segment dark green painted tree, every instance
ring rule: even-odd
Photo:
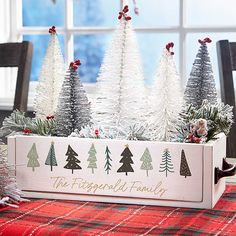
[[[107,172],[108,175],[109,173],[110,169],[111,171],[111,165],[112,167],[111,162],[112,160],[110,156],[111,153],[108,147],[109,146],[106,146],[105,155],[106,153],[105,162],[106,162],[104,167],[106,172]]]
[[[171,158],[170,151],[166,148],[163,153],[162,157],[162,161],[160,165],[160,169],[159,172],[165,172],[166,174],[166,178],[168,173],[168,172],[172,173],[174,172],[173,168],[174,170],[173,162],[172,164]]]
[[[122,157],[120,161],[119,162],[124,164],[116,171],[119,172],[125,172],[127,176],[128,172],[134,172],[133,168],[132,168],[131,164],[135,164],[134,163],[131,157],[133,156],[133,155],[130,150],[128,146],[127,144],[124,150],[121,154]]]
[[[72,175],[74,170],[75,169],[82,169],[79,165],[78,163],[82,162],[75,157],[79,155],[72,149],[70,145],[68,145],[68,147],[67,151],[65,155],[68,156],[66,160],[68,162],[64,167],[64,168],[69,169],[73,170],[72,171]]]
[[[184,150],[182,149],[181,153],[181,157],[180,170],[180,174],[181,176],[185,176],[186,179],[187,176],[191,176],[191,172],[187,162]]]
[[[51,167],[51,171],[53,171],[53,166],[57,166],[57,163],[55,153],[54,143],[52,140],[51,144],[50,149],[48,153],[46,161],[45,160],[45,165],[50,165]]]

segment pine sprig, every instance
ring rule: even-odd
[[[14,110],[9,117],[6,117],[3,122],[2,126],[0,130],[0,137],[1,137],[12,134],[13,133],[20,133],[24,131],[25,130],[30,130],[32,134],[36,134],[44,136],[53,135],[51,136],[55,135],[55,122],[53,118],[42,120],[42,119],[26,117],[25,113],[17,110]]]
[[[222,132],[226,134],[224,135],[228,135],[233,122],[233,107],[228,105],[229,104],[220,103],[213,105],[207,102],[207,100],[204,100],[201,107],[198,109],[195,108],[191,105],[188,106],[185,111],[181,114],[183,118],[185,124],[179,127],[178,128],[178,135],[180,140],[183,141],[185,136],[186,138],[190,130],[190,124],[195,122],[196,120],[200,119],[204,119],[207,121],[208,133],[206,137],[208,141],[216,138],[216,135]]]

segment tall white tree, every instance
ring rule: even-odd
[[[146,91],[145,91],[143,74],[141,60],[136,37],[131,25],[131,17],[127,15],[128,10],[128,6],[125,6],[123,10],[119,14],[119,23],[114,33],[110,46],[107,51],[97,81],[97,86],[96,97],[92,108],[92,112],[94,120],[94,123],[100,125],[106,129],[120,128],[125,129],[135,123],[143,122],[145,118],[145,111]]]
[[[59,42],[56,32],[55,26],[52,26],[49,30],[51,37],[46,53],[43,63],[39,78],[39,82],[36,91],[36,95],[34,103],[34,109],[36,113],[36,117],[44,119],[47,117],[45,116],[55,115],[59,97],[59,95],[62,85],[65,73],[65,68],[64,61]]]
[[[176,128],[180,119],[179,113],[181,112],[183,101],[181,90],[180,82],[180,78],[178,73],[176,67],[173,57],[174,54],[172,50],[174,43],[168,43],[164,49],[158,66],[156,75],[156,79],[153,85],[151,98],[151,108],[152,112],[150,120],[151,126],[151,135],[153,140],[166,141],[170,141],[174,132],[176,131]]]

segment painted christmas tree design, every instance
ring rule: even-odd
[[[107,145],[106,147],[105,153],[106,155],[105,160],[106,162],[104,167],[106,172],[107,172],[108,175],[109,173],[110,169],[111,171],[111,165],[112,167],[111,162],[112,160],[110,156],[111,153]]]
[[[53,171],[53,166],[57,166],[57,163],[55,153],[54,143],[52,140],[51,144],[50,149],[48,153],[46,161],[45,160],[45,165],[50,165],[51,167],[51,171]]]
[[[82,162],[75,157],[79,155],[72,149],[70,145],[68,145],[68,147],[67,151],[65,155],[69,157],[65,160],[68,162],[64,167],[64,168],[69,169],[73,170],[72,171],[72,175],[73,173],[74,169],[82,169],[78,164],[78,163]]]
[[[27,153],[27,157],[29,160],[27,164],[27,167],[32,167],[32,171],[35,171],[35,167],[39,167],[40,165],[39,161],[38,160],[39,157],[37,151],[35,143],[34,142],[28,154]]]
[[[124,150],[121,154],[122,157],[120,161],[119,162],[124,164],[116,171],[119,172],[125,172],[127,176],[128,172],[134,172],[133,168],[132,168],[131,164],[135,164],[134,163],[131,157],[133,156],[133,155],[130,150],[128,146],[127,144]]]
[[[173,169],[174,169],[173,164],[171,160],[171,158],[170,151],[167,149],[165,149],[162,156],[162,161],[160,165],[160,169],[159,172],[165,172],[166,174],[166,178],[168,173],[169,172],[173,173],[174,172]]]
[[[181,176],[185,176],[186,179],[187,176],[191,176],[192,175],[187,162],[184,150],[182,150],[181,153],[181,157],[180,170],[180,174]]]
[[[98,167],[97,166],[96,161],[97,163],[96,153],[97,153],[95,148],[94,145],[95,144],[92,144],[88,153],[89,155],[89,156],[87,160],[89,163],[88,168],[91,168],[92,170],[93,175],[94,173],[94,169]]]
[[[142,171],[143,170],[146,170],[147,177],[148,175],[148,171],[153,169],[153,167],[151,163],[152,161],[151,155],[148,148],[146,148],[140,160],[141,161],[143,162],[141,166]]]

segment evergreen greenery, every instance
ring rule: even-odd
[[[55,122],[52,116],[47,119],[34,118],[26,117],[25,113],[18,110],[14,110],[9,117],[6,117],[3,122],[0,131],[0,137],[16,133],[21,133],[26,129],[31,130],[33,134],[36,134],[44,136],[51,135],[55,135]]]
[[[222,132],[226,135],[228,135],[233,122],[233,113],[232,111],[233,107],[228,105],[226,105],[223,103],[211,104],[206,100],[204,100],[201,107],[199,109],[195,109],[193,105],[189,105],[182,114],[182,115],[184,122],[178,129],[179,132],[177,140],[182,142],[184,141],[190,132],[190,125],[194,123],[195,123],[195,121],[201,118],[206,120],[207,122],[208,133],[206,137],[206,141],[208,141],[216,138],[216,135]]]

